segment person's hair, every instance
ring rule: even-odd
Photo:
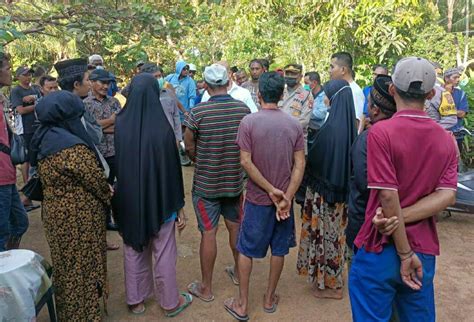
[[[158,65],[157,67],[157,71],[158,71],[162,74],[164,74],[164,71],[162,67]]]
[[[6,63],[10,61],[10,55],[8,53],[4,52],[1,52],[0,50],[0,68],[3,68]]]
[[[65,90],[71,92],[74,90],[74,86],[75,82],[79,82],[81,85],[83,82],[85,73],[80,73],[82,74],[72,76],[68,76],[60,79],[58,82],[58,83],[62,90]]]
[[[283,76],[276,72],[265,72],[260,76],[258,85],[259,92],[262,98],[265,103],[275,103],[275,104],[279,102],[284,91],[285,86],[285,82]]]
[[[309,78],[310,81],[315,81],[319,84],[321,84],[320,76],[318,72],[314,71],[310,71],[312,72],[306,72],[304,76]]]
[[[202,80],[197,80],[196,83],[198,84],[205,83],[205,81],[201,79]]]
[[[415,92],[409,92],[403,91],[395,86],[395,89],[398,94],[401,98],[402,100],[408,103],[419,103],[424,104],[424,103],[427,98],[429,94],[429,92],[427,93],[423,93],[420,88],[422,83],[423,82],[412,82],[410,85],[410,89],[413,89]]]
[[[376,64],[372,67],[372,71],[374,71],[374,73],[377,68],[381,68],[384,69],[387,74],[388,74],[388,70],[389,71],[387,66],[384,64]]]
[[[262,58],[264,59],[260,59],[262,65],[264,69],[267,69],[265,70],[269,71],[270,63],[268,59]]]
[[[353,65],[353,60],[351,54],[347,52],[340,52],[333,54],[331,57],[331,59],[337,59],[338,63],[348,68],[352,71]]]
[[[40,86],[42,87],[44,86],[46,82],[56,81],[57,79],[55,77],[48,75],[44,75],[46,76],[42,76],[39,81]]]
[[[264,67],[264,65],[261,59],[255,59],[251,60],[249,64],[249,68],[250,68],[252,64],[256,63],[260,65],[263,69]]]
[[[36,78],[41,78],[41,77],[46,75],[47,72],[45,68],[41,66],[37,66],[33,69],[35,70],[33,74],[33,77]]]
[[[237,66],[234,66],[230,68],[231,72],[233,73],[237,73],[239,70]]]

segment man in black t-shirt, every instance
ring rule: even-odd
[[[17,133],[22,135],[26,148],[29,150],[32,137],[34,133],[34,128],[33,126],[35,119],[34,109],[38,99],[41,95],[38,91],[31,86],[31,81],[34,70],[26,66],[22,66],[17,69],[15,74],[17,79],[19,80],[19,84],[11,90],[11,103],[17,115],[21,115],[22,129],[22,133]],[[26,183],[29,177],[29,162],[25,162],[22,166],[22,171],[23,181]],[[33,203],[29,200],[24,200],[25,207],[30,207]]]

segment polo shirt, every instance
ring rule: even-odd
[[[234,99],[229,95],[217,95],[211,97],[208,102],[201,103],[193,108],[185,119],[184,125],[194,132],[196,140],[196,152],[195,169],[193,181],[193,194],[207,198],[236,197],[242,193],[243,187],[243,172],[240,163],[240,150],[236,142],[237,132],[242,119],[251,112],[243,102]]]
[[[359,248],[364,247],[367,252],[381,252],[384,245],[390,242],[390,237],[384,236],[379,233],[372,223],[377,208],[381,206],[378,196],[379,190],[392,190],[398,192],[401,207],[405,208],[414,204],[419,200],[437,190],[442,189],[457,190],[457,160],[455,143],[451,135],[428,116],[423,110],[400,110],[391,119],[374,124],[368,133],[367,152],[367,167],[368,185],[370,193],[365,216],[365,221],[355,241],[355,245]],[[409,243],[413,251],[431,255],[439,255],[439,244],[434,216],[414,223],[406,224],[406,230]]]
[[[245,103],[252,113],[258,112],[258,109],[255,103],[252,98],[252,96],[249,90],[237,85],[235,82],[232,82],[232,86],[231,87],[227,92],[230,96],[236,100],[237,100],[241,101]],[[205,91],[202,97],[200,102],[206,102],[208,101],[210,97],[209,92]]]

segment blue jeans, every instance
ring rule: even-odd
[[[416,253],[422,263],[423,271],[422,288],[418,291],[412,290],[402,282],[400,274],[400,260],[393,245],[386,245],[381,253],[367,253],[364,248],[359,249],[353,260],[349,276],[349,292],[352,310],[353,321],[389,321],[392,313],[392,302],[395,305],[400,321],[434,322],[436,320],[433,282],[435,271],[435,256]]]
[[[28,227],[28,221],[27,214],[21,201],[16,186],[13,184],[9,185],[1,185],[0,188],[0,251],[6,251],[6,244],[10,237],[19,238],[25,233]]]

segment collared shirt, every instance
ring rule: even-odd
[[[300,85],[299,85],[290,93],[286,87],[284,91],[283,100],[279,102],[279,106],[283,111],[297,119],[301,125],[303,129],[304,137],[306,147],[307,139],[308,126],[309,124],[314,100],[311,92],[307,91]]]
[[[0,185],[10,185],[16,183],[16,172],[11,160],[10,155],[0,151]],[[4,106],[6,106],[7,101],[5,97],[0,93],[0,142],[10,148],[10,142],[9,140],[7,126],[8,126],[7,121],[4,115]]]
[[[243,102],[234,99],[229,95],[217,95],[211,97],[209,101],[194,107],[186,118],[184,125],[196,135],[196,161],[193,182],[193,194],[207,198],[235,197],[241,194],[243,189],[243,172],[240,163],[240,151],[236,141],[238,129],[242,119],[251,112]]]
[[[313,129],[314,130],[319,130],[325,122],[327,117],[328,112],[328,108],[324,103],[325,94],[323,90],[321,89],[314,97],[314,101],[311,115],[309,124],[309,128]]]
[[[255,82],[251,80],[246,81],[240,86],[246,89],[250,92],[252,99],[257,107],[258,110],[262,109],[261,108],[258,98],[257,92],[258,94],[258,89],[259,81]]]
[[[97,99],[94,95],[90,95],[84,99],[85,109],[90,112],[98,121],[110,118],[114,113],[118,113],[121,109],[119,101],[113,97],[107,96],[101,101]],[[107,134],[105,132],[100,143],[97,147],[101,153],[105,158],[115,156],[114,138],[114,134]]]
[[[258,109],[252,98],[250,91],[240,86],[239,86],[234,82],[232,82],[232,84],[231,88],[227,92],[231,97],[244,103],[245,103],[252,113],[258,112]],[[210,97],[209,92],[205,91],[202,97],[201,102],[206,102],[208,101]]]
[[[401,208],[405,208],[414,204],[419,200],[437,190],[457,190],[457,167],[458,163],[456,147],[452,135],[435,123],[423,110],[400,110],[390,119],[374,124],[368,133],[367,152],[367,179],[370,193],[365,216],[365,221],[355,241],[355,245],[359,248],[364,247],[367,252],[381,252],[385,244],[389,243],[390,237],[381,235],[372,223],[377,208],[381,206],[378,194],[380,190],[397,190]],[[436,228],[436,220],[434,216],[412,223],[406,224],[406,231],[409,243],[413,251],[430,255],[439,255],[439,243]]]

